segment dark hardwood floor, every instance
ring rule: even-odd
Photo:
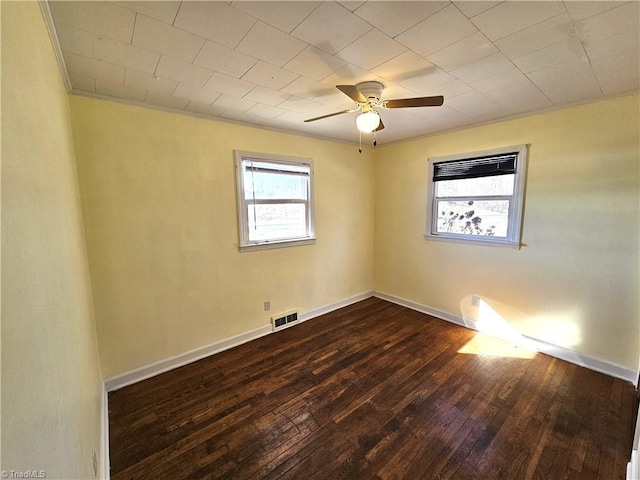
[[[470,340],[483,338],[472,331],[372,297],[364,301],[109,394],[111,479],[290,479],[301,480],[324,479],[489,479],[610,480],[624,479],[631,448],[636,392],[631,384],[539,353],[533,359],[458,353]],[[510,346],[507,351],[516,354],[522,351]]]

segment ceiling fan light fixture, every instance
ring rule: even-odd
[[[357,127],[361,132],[366,133],[370,133],[377,129],[380,124],[380,117],[378,113],[374,111],[370,111],[365,113],[360,114],[356,119],[356,123]]]

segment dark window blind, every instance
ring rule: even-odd
[[[517,157],[517,153],[511,153],[495,156],[491,156],[449,161],[434,163],[433,181],[456,180],[510,174],[516,173]]]

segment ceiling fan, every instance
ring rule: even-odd
[[[390,109],[397,108],[442,106],[444,102],[444,96],[437,96],[397,99],[381,101],[382,92],[385,86],[379,82],[373,81],[359,83],[356,85],[336,85],[337,88],[356,102],[355,108],[329,114],[305,120],[303,122],[311,122],[346,113],[351,113],[359,111],[362,113],[356,118],[357,128],[364,133],[368,133],[378,131],[383,129],[384,125],[376,108]]]

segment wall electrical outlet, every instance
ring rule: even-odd
[[[480,297],[475,295],[474,294],[471,298],[471,306],[475,307],[479,307],[480,299]]]
[[[264,301],[264,311],[269,311],[270,309],[270,301]]]

